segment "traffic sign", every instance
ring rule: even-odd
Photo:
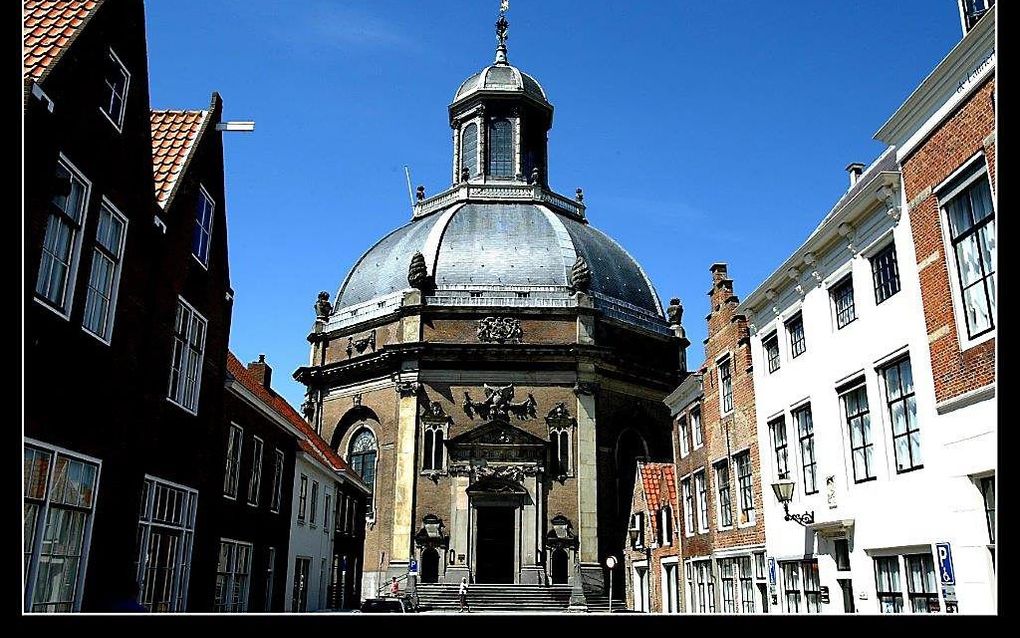
[[[417,573],[418,571],[418,565],[417,561],[412,559],[410,562],[409,569],[409,573]]]
[[[943,585],[955,585],[955,575],[952,562],[950,543],[946,542],[936,544],[940,575],[940,580]]]
[[[769,582],[772,585],[776,585],[777,581],[776,576],[776,565],[774,557],[769,557],[768,560]]]

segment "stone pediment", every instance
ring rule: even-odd
[[[509,462],[544,463],[547,454],[548,442],[544,439],[516,427],[505,421],[491,421],[451,439],[446,442],[452,461],[464,461],[494,463]]]
[[[507,422],[491,421],[450,439],[446,444],[452,449],[476,446],[487,446],[544,447],[549,443],[544,439],[519,428]]]

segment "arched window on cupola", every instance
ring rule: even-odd
[[[376,466],[377,448],[375,436],[369,429],[363,429],[352,437],[349,449],[348,460],[352,470],[358,474],[370,491],[374,493],[374,483]]]
[[[489,125],[489,151],[488,155],[489,173],[492,177],[513,178],[513,130],[512,123],[507,119],[495,119]]]
[[[479,173],[478,166],[478,127],[476,123],[471,123],[463,128],[461,143],[461,165],[462,169],[467,169],[469,177],[474,177]]]

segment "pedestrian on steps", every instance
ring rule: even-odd
[[[462,612],[466,610],[470,613],[470,608],[467,601],[468,589],[468,585],[466,577],[463,577],[459,586],[459,599],[460,607],[459,611]]]

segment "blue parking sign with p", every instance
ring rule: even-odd
[[[777,581],[776,576],[776,565],[775,560],[772,556],[768,558],[768,563],[769,581],[771,585],[776,585]]]
[[[941,543],[937,543],[936,546],[940,575],[941,585],[955,585],[955,576],[953,568],[950,543],[945,542]]]

